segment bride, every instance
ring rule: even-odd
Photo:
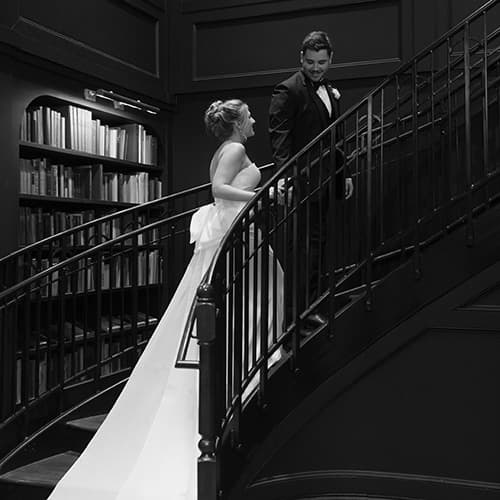
[[[244,144],[248,138],[254,135],[254,121],[247,105],[239,100],[217,101],[210,105],[205,114],[206,128],[221,141],[210,162],[210,177],[215,203],[201,208],[194,214],[191,223],[191,242],[195,244],[193,256],[169,305],[114,406],[88,446],[58,484],[48,500],[193,500],[197,499],[196,476],[198,448],[197,370],[175,368],[175,359],[190,307],[201,279],[211,263],[219,243],[240,211],[255,195],[254,189],[260,181],[260,170],[247,156]],[[282,290],[282,271],[279,267],[278,290]],[[280,355],[278,350],[271,362],[277,361]],[[282,306],[278,305],[278,315],[282,315]]]

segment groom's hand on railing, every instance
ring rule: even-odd
[[[270,195],[271,199],[276,199],[280,205],[285,205],[286,194],[288,190],[288,202],[290,202],[292,198],[293,190],[293,186],[289,179],[279,179],[277,184],[276,189],[271,185],[270,191]]]

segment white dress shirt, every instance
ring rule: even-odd
[[[332,113],[332,105],[326,88],[325,85],[320,85],[316,91],[317,95],[320,97],[324,104],[327,109],[329,117],[331,117]]]

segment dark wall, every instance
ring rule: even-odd
[[[297,488],[297,499],[314,481],[330,492],[344,489],[353,492],[400,498],[479,498],[479,491],[452,492],[456,482],[462,481],[479,490],[486,483],[498,485],[500,462],[497,426],[499,411],[497,394],[500,371],[496,356],[500,347],[500,337],[490,331],[470,331],[450,328],[446,330],[428,330],[412,343],[370,372],[328,405],[317,415],[275,455],[263,469],[257,482],[271,484],[286,476],[290,489]],[[252,498],[274,498],[267,494]],[[274,490],[275,498],[285,498]]]
[[[500,457],[498,421],[500,416],[498,351],[500,347],[500,337],[497,326],[500,319],[500,262],[496,262],[430,302],[386,333],[382,338],[365,349],[314,391],[276,426],[263,442],[265,449],[257,452],[247,473],[245,490],[236,488],[234,498],[249,500],[324,498],[363,498],[447,500],[498,499],[500,490]],[[425,281],[432,272],[430,260],[440,264],[442,282],[450,278],[453,267],[443,263],[450,253],[434,247],[424,257]],[[489,257],[482,262],[495,261],[498,255],[494,235],[477,244]],[[302,384],[323,362],[322,355],[328,348],[324,348],[303,367]],[[369,331],[383,304],[366,313],[367,322],[362,326]],[[410,285],[404,300],[396,299],[390,307],[395,310],[416,290]],[[402,289],[388,279],[393,299]],[[288,384],[287,389],[300,386],[300,377]],[[457,242],[449,241],[444,246],[457,248]],[[480,231],[492,226],[490,218]],[[352,321],[349,336],[357,328]],[[467,249],[464,254],[478,262]]]
[[[113,90],[124,89],[161,101],[168,100],[167,85],[167,58],[163,56],[168,40],[167,19],[164,0],[92,0],[67,2],[63,0],[53,0],[41,2],[36,0],[9,0],[0,11],[0,41],[44,60],[50,61],[83,74],[98,78],[113,86]]]
[[[300,43],[305,34],[314,29],[321,29],[330,33],[334,44],[334,62],[329,75],[342,94],[342,109],[347,109],[402,63],[446,31],[452,22],[470,12],[479,3],[466,0],[441,1],[427,0],[302,0],[261,0],[257,2],[248,0],[173,0],[171,14],[175,50],[171,52],[172,92],[176,95],[178,106],[172,134],[172,144],[174,171],[173,190],[208,181],[207,166],[215,143],[205,135],[202,121],[204,111],[212,100],[238,97],[248,102],[257,121],[256,136],[246,145],[251,156],[258,164],[270,162],[271,157],[267,134],[267,111],[273,86],[298,69]]]

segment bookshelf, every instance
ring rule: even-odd
[[[22,247],[116,211],[160,198],[165,191],[162,146],[155,130],[155,122],[135,113],[121,113],[111,108],[50,96],[39,96],[25,108],[20,128],[18,148],[19,180],[18,200],[19,214],[18,246]],[[154,329],[161,314],[162,274],[162,246],[150,243],[157,237],[152,232],[150,237],[141,235],[134,241],[120,247],[121,255],[115,258],[102,255],[100,263],[82,260],[70,276],[61,277],[56,271],[37,289],[33,290],[29,316],[33,318],[29,337],[20,341],[17,357],[17,402],[22,401],[20,392],[22,366],[28,364],[30,376],[28,394],[29,399],[48,392],[58,378],[68,384],[78,383],[90,377],[111,375],[133,364],[132,346],[147,339]],[[121,234],[123,228],[111,222],[99,225],[98,235],[90,234],[95,227],[73,234],[64,249],[43,248],[31,265],[33,272],[50,267],[65,258]],[[133,222],[144,226],[141,214]],[[62,318],[60,308],[61,296],[65,304]],[[88,370],[94,363],[96,367],[93,372]]]
[[[163,191],[159,149],[159,142],[151,127],[104,110],[88,108],[51,96],[41,96],[30,103],[24,112],[20,128],[19,153],[19,184],[20,228],[18,245],[23,246],[52,235],[62,228],[67,229],[119,209],[156,199],[162,196]]]
[[[66,383],[78,383],[86,380],[85,368],[90,364],[95,363],[96,343],[101,361],[99,371],[101,378],[127,368],[128,364],[123,355],[124,345],[132,345],[133,341],[131,337],[132,329],[131,319],[108,315],[101,318],[99,339],[96,339],[95,330],[87,330],[82,322],[69,323],[65,322],[63,326],[64,336],[63,376]],[[29,349],[29,359],[31,377],[28,388],[28,396],[30,400],[37,396],[42,396],[49,391],[57,379],[58,365],[61,359],[58,350],[58,342],[51,340],[45,336],[40,336],[37,345],[32,344]],[[156,317],[140,313],[137,319],[137,326],[140,330],[137,336],[137,342],[142,345],[146,343],[159,321]],[[22,352],[17,351],[16,402],[21,403],[21,376]],[[56,331],[57,325],[51,325],[52,329]]]

